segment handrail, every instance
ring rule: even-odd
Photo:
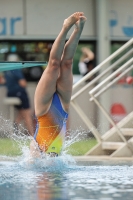
[[[83,120],[86,125],[89,126],[90,130],[94,133],[93,134],[99,143],[100,142],[102,141],[101,136],[96,128],[93,124],[88,118],[81,108],[80,107],[76,102],[71,102],[71,104],[78,114],[83,117]]]
[[[118,124],[115,124],[113,120],[111,118],[106,110],[101,104],[102,103],[98,102],[98,101],[93,95],[94,100],[97,105],[101,110],[104,114],[108,120],[113,126],[114,127],[116,127],[114,128],[118,131],[117,132],[122,140],[123,141],[127,144],[127,141],[123,135],[121,131],[117,125]]]
[[[127,142],[121,131],[113,121],[108,112],[96,98],[104,92],[116,82],[123,76],[128,73],[132,68],[133,70],[133,58],[131,58],[131,54],[133,54],[133,47],[129,45],[133,45],[133,38],[126,43],[111,55],[107,58],[100,64],[96,67],[80,80],[73,86],[73,90],[77,88],[88,79],[94,75],[95,73],[99,74],[90,81],[91,82],[84,84],[86,85],[81,86],[82,88],[75,92],[72,96],[71,100],[71,104],[72,106],[75,110],[81,117],[83,121],[92,132],[98,142],[102,142],[101,134],[99,132],[96,127],[92,124],[91,120],[87,116],[75,100],[79,95],[90,87],[92,87],[88,93],[90,94],[91,98],[97,105],[106,117],[109,122],[114,126],[119,135],[124,142],[127,143]],[[117,58],[116,59],[113,63],[114,64],[110,64],[113,58]],[[123,55],[120,57],[115,57],[119,55],[119,54]],[[119,65],[120,66],[117,70],[116,67]],[[124,52],[122,51],[127,50],[129,51]],[[121,74],[118,76],[116,75]],[[127,48],[130,47],[132,48]],[[121,54],[123,53],[124,55]],[[104,79],[102,78],[105,77]]]
[[[88,93],[93,94],[95,93],[93,92],[95,92],[108,81],[112,79],[114,77],[125,68],[129,65],[132,64],[133,64],[133,58],[132,58],[128,61],[114,72],[109,76],[106,78],[94,88]]]
[[[131,39],[116,51],[107,58],[100,64],[96,67],[89,73],[76,83],[74,84],[73,89],[75,89],[79,86],[89,78],[97,72],[100,70],[98,69],[101,69],[105,64],[109,62],[118,55],[124,50],[128,47],[133,43],[133,38]]]
[[[128,56],[133,53],[133,49],[130,50],[130,51],[126,53],[123,57],[120,58],[106,69],[97,76],[90,82],[87,84],[77,92],[73,95],[72,96],[71,100],[73,101],[73,100],[88,88],[94,84],[101,78],[105,75],[111,70],[115,68],[116,66],[117,65],[124,61]]]
[[[108,84],[93,96],[96,98],[97,97],[99,96],[104,92],[115,83],[119,80],[121,79],[119,78],[121,78],[126,74],[133,69],[133,65],[132,65],[122,73],[111,82]],[[90,98],[90,102],[91,101],[95,98],[91,97],[93,98]],[[90,92],[89,91],[89,93],[90,93]],[[91,94],[92,94],[92,93],[91,92]]]

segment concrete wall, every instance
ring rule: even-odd
[[[5,0],[0,0],[0,39],[4,38],[8,38],[30,39],[34,38],[35,39],[39,38],[48,39],[54,39],[58,33],[61,28],[64,19],[74,12],[79,11],[83,11],[88,19],[81,38],[86,40],[91,39],[96,39],[97,34],[96,25],[96,20],[95,1],[93,0],[49,0]],[[110,31],[110,35],[112,40],[116,39],[119,40],[131,38],[133,35],[133,14],[132,10],[133,6],[133,0],[107,0],[109,4],[107,19],[109,21]]]
[[[64,20],[66,18],[71,14],[77,11],[81,11],[84,12],[89,20],[87,22],[85,27],[83,31],[82,38],[88,39],[89,36],[95,36],[95,25],[94,20],[95,16],[93,0],[67,0],[69,1],[61,0],[37,0],[39,1],[33,0],[11,0],[13,1],[5,0],[1,0],[0,5],[0,37],[3,38],[3,37],[12,38],[15,36],[19,38],[32,38],[55,39],[60,30]]]
[[[125,37],[127,37],[127,40],[129,37],[133,37],[133,10],[132,12],[133,5],[133,1],[131,0],[110,0],[109,2],[110,6],[109,13],[109,18],[110,32],[110,36],[113,38],[111,39],[116,38],[118,40],[120,40]]]

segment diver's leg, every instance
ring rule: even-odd
[[[78,12],[76,12],[65,20],[61,31],[58,36],[54,43],[51,51],[48,65],[41,78],[37,86],[35,93],[35,112],[36,116],[39,116],[45,114],[48,110],[50,106],[53,95],[56,90],[56,84],[60,73],[61,59],[65,43],[66,37],[67,34],[70,28],[79,20],[79,16],[82,14]]]
[[[86,20],[86,17],[83,15],[81,15],[79,20],[75,23],[75,29],[66,44],[64,50],[62,57],[60,73],[59,80],[58,78],[57,90],[61,99],[64,108],[68,113],[69,106],[72,90],[73,79],[72,70],[73,57],[79,41],[80,37],[81,34]]]

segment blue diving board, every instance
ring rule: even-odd
[[[40,67],[47,66],[47,62],[43,61],[45,62],[41,61],[1,61],[0,64],[0,72],[5,71],[17,69],[23,68],[34,67]]]

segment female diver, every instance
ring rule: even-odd
[[[83,12],[76,12],[70,16],[64,21],[63,26],[51,49],[48,65],[41,78],[37,86],[35,93],[34,101],[35,107],[35,114],[37,119],[37,123],[36,130],[34,136],[35,141],[32,141],[30,147],[32,155],[35,156],[39,155],[40,152],[44,152],[53,156],[57,156],[61,153],[64,141],[66,129],[66,121],[67,121],[70,102],[72,91],[73,77],[72,72],[72,68],[73,58],[81,35],[86,19]],[[75,26],[74,30],[67,42],[65,43],[67,34],[73,25]]]

